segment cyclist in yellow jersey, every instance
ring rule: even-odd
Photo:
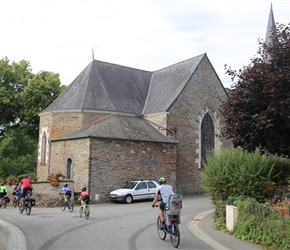
[[[6,196],[7,192],[7,190],[4,182],[2,182],[0,186],[0,208],[2,205],[2,198]]]

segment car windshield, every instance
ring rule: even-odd
[[[128,189],[132,189],[136,186],[137,182],[131,181],[132,182],[128,182],[121,188]]]

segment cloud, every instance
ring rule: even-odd
[[[95,59],[150,71],[159,69],[201,54],[206,53],[226,88],[231,84],[229,77],[225,75],[224,64],[228,64],[237,70],[244,65],[248,65],[258,49],[258,39],[265,37],[270,6],[270,2],[262,0],[252,1],[212,1],[208,0],[198,1],[136,1],[58,0],[28,0],[24,1],[12,0],[1,0],[0,5],[0,31],[1,35],[0,46],[0,58],[7,56],[10,61],[26,60],[30,62],[34,73],[44,70],[60,73],[62,84],[69,85],[92,59],[92,49]],[[290,1],[277,1],[272,1],[276,22],[288,24]]]

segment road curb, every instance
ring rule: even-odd
[[[200,213],[187,223],[187,226],[190,231],[197,237],[202,241],[211,247],[216,250],[231,250],[231,248],[229,248],[226,246],[215,240],[210,237],[200,229],[199,224],[202,219],[209,214],[214,212],[214,209]]]
[[[24,235],[22,231],[17,227],[10,223],[0,220],[0,224],[5,230],[8,234],[8,239],[7,250],[27,250],[27,243]]]

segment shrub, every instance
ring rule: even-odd
[[[245,199],[239,199],[235,204],[238,208],[239,213],[239,217],[237,222],[232,233],[235,237],[252,242],[261,244],[264,248],[273,249],[279,249],[283,250],[290,249],[290,243],[288,239],[290,232],[290,220],[278,214],[273,208],[266,204],[260,204],[253,199],[247,198]]]
[[[265,202],[268,198],[273,196],[276,183],[272,181],[280,173],[274,173],[275,162],[269,160],[269,157],[260,154],[258,150],[252,153],[247,152],[237,148],[225,148],[218,151],[211,150],[207,156],[204,165],[205,166],[201,174],[201,185],[212,198],[215,201],[218,194],[224,193],[226,198],[230,196],[244,196],[251,197],[260,202]]]

